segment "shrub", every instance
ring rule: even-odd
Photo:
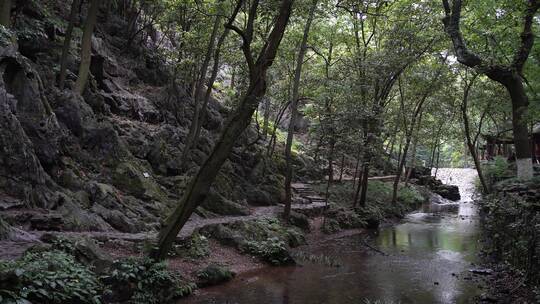
[[[485,216],[483,224],[484,232],[484,252],[498,260],[503,262],[524,274],[527,279],[529,284],[533,286],[540,284],[540,263],[537,258],[540,254],[540,242],[538,238],[538,233],[540,226],[540,205],[537,200],[519,196],[514,193],[503,194],[497,192],[481,200],[482,210]]]
[[[411,187],[403,187],[399,189],[398,193],[397,200],[402,203],[411,206],[416,206],[424,202],[425,200],[421,193],[415,189]]]
[[[0,302],[9,301],[25,303],[24,300],[37,303],[100,303],[99,291],[101,287],[93,272],[83,265],[76,262],[72,256],[57,250],[38,252],[29,252],[16,262],[0,262],[0,284]]]
[[[125,301],[129,300],[133,303],[170,303],[176,298],[188,295],[192,292],[195,286],[192,283],[186,282],[179,276],[167,270],[165,263],[156,263],[152,260],[148,258],[141,259],[131,258],[117,261],[112,265],[112,270],[110,275],[102,277],[103,282],[107,284],[110,288],[107,292],[106,299],[114,301]]]
[[[493,162],[489,162],[483,166],[483,173],[489,188],[492,188],[494,184],[508,177],[513,175],[513,172],[511,172],[510,167],[506,159],[500,156],[496,156]]]

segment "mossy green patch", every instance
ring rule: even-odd
[[[118,188],[138,198],[147,200],[150,199],[161,201],[165,201],[166,195],[155,181],[150,174],[151,171],[146,169],[141,165],[134,161],[130,162],[123,162],[117,165],[113,173],[112,180],[113,184]]]

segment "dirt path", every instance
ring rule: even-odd
[[[0,259],[15,259],[21,255],[28,248],[40,242],[40,237],[47,233],[59,236],[68,237],[88,237],[103,242],[107,242],[113,240],[119,240],[138,243],[157,238],[157,232],[126,233],[111,231],[84,231],[80,232],[58,231],[42,231],[34,230],[25,232],[25,238],[19,238],[16,234],[12,240],[0,241]],[[246,216],[226,216],[214,218],[208,218],[192,217],[186,224],[178,235],[178,239],[184,239],[190,236],[196,230],[209,225],[231,223],[239,221],[246,221],[266,217],[276,217],[283,209],[282,205],[275,206],[255,207],[251,208],[251,214]],[[292,204],[292,210],[303,213],[315,213],[322,212],[327,202],[318,201],[308,204]]]

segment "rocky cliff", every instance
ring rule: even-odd
[[[179,199],[186,184],[210,151],[230,110],[217,99],[211,100],[200,140],[185,164],[180,163],[184,142],[193,112],[194,104],[187,84],[171,82],[170,69],[158,50],[143,46],[125,50],[126,39],[122,29],[128,25],[113,14],[99,21],[92,42],[91,78],[84,94],[80,96],[71,92],[79,62],[79,46],[73,46],[69,57],[67,90],[61,91],[55,86],[69,5],[63,1],[45,1],[18,1],[15,23],[10,31],[2,29],[0,35],[0,206],[2,217],[10,224],[33,230],[106,231],[136,232],[155,230]],[[238,141],[237,146],[219,175],[211,194],[194,216],[210,217],[218,215],[249,214],[249,205],[270,205],[283,200],[283,162],[280,157],[268,158],[262,144],[251,144],[257,137],[256,128],[250,128]],[[80,28],[74,32],[80,36]]]

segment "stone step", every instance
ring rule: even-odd
[[[326,200],[326,199],[319,196],[306,196],[305,198],[313,202],[325,202]]]

